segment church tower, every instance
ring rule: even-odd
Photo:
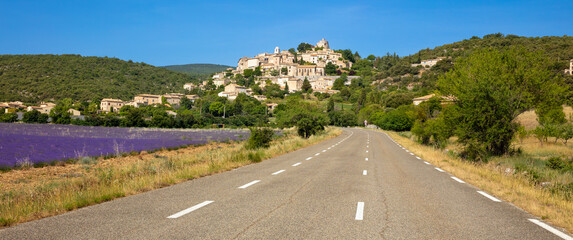
[[[278,46],[276,48],[275,46],[274,53],[275,54],[279,54],[280,52],[280,50]]]

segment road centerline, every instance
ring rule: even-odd
[[[355,218],[355,220],[363,220],[364,203],[365,202],[358,202],[357,204],[357,208]]]
[[[214,202],[215,201],[205,201],[201,203],[181,211],[175,214],[169,216],[166,218],[174,219],[178,218],[189,213],[194,211],[207,205]]]
[[[301,162],[299,162],[294,164],[291,166],[295,167],[301,164]]]
[[[282,169],[284,170],[280,170],[276,172],[272,173],[272,175],[277,175],[287,170]]]
[[[241,189],[244,189],[249,187],[261,181],[259,180],[255,180],[239,187],[237,188]]]

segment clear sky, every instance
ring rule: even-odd
[[[0,54],[80,54],[84,56],[106,56],[146,63],[158,66],[195,63],[210,63],[236,66],[238,59],[244,56],[251,57],[262,52],[272,52],[276,45],[282,49],[295,48],[302,42],[314,44],[324,37],[333,49],[350,49],[358,52],[364,57],[372,54],[379,56],[395,52],[401,56],[413,54],[422,49],[431,48],[476,36],[499,32],[531,37],[573,35],[573,0],[503,1],[426,1],[355,1],[351,0],[307,1],[291,0],[245,1],[111,0],[35,0],[0,0]]]

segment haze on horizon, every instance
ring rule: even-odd
[[[245,56],[251,57],[262,52],[270,52],[278,45],[281,49],[296,48],[301,41],[313,44],[323,38],[329,41],[332,49],[350,49],[358,52],[364,57],[370,54],[379,56],[395,52],[401,56],[413,54],[420,50],[497,32],[529,37],[573,35],[572,1],[561,0],[548,2],[530,1],[439,1],[380,2],[358,1],[349,2],[340,0],[312,2],[304,1],[253,1],[246,3],[231,1],[201,2],[173,1],[89,1],[85,2],[61,1],[57,3],[34,0],[0,1],[0,28],[4,33],[0,41],[0,54],[80,54],[84,56],[106,56],[146,63],[158,66],[197,63],[209,63],[235,66],[239,58]]]

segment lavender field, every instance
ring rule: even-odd
[[[124,128],[92,127],[69,125],[0,123],[0,166],[12,167],[24,163],[48,163],[52,161],[86,157],[92,157],[141,151],[145,151],[189,145],[205,144],[210,141],[244,140],[248,138],[250,133],[248,130],[214,130],[192,129],[162,129],[140,128]]]

